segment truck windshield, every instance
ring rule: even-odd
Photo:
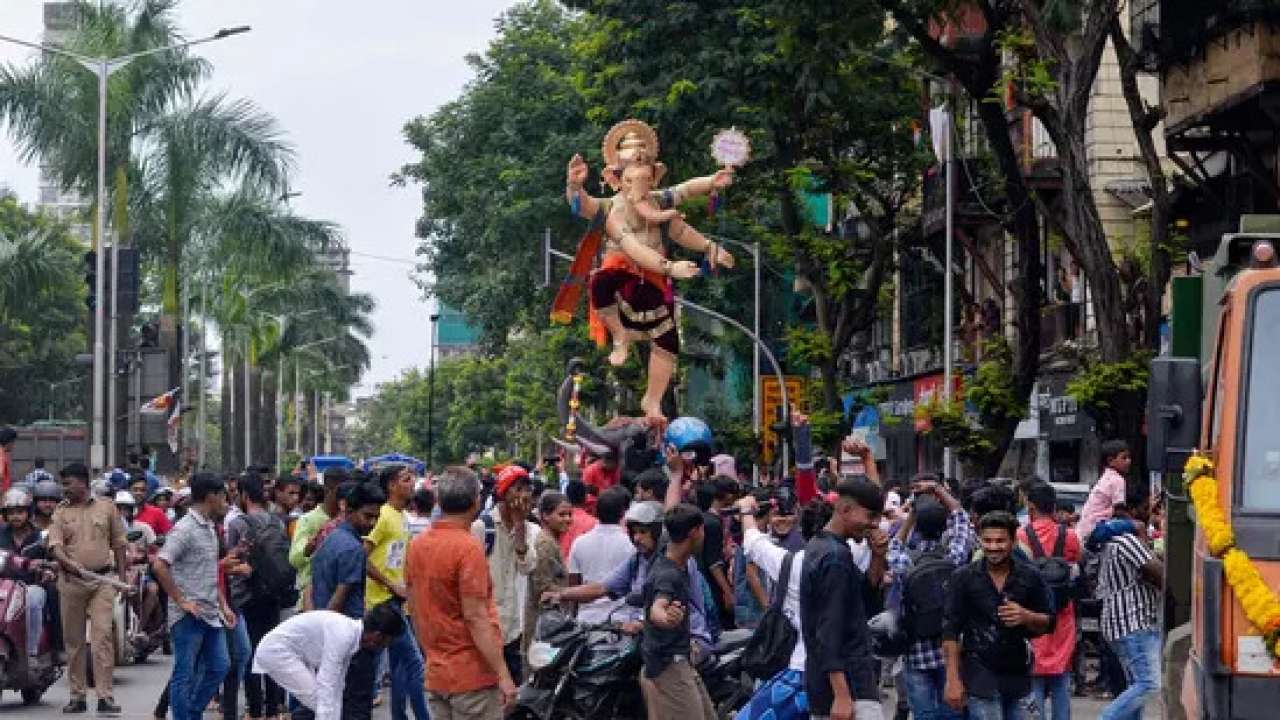
[[[1247,384],[1247,415],[1244,429],[1243,495],[1241,505],[1245,509],[1280,512],[1280,370],[1276,365],[1276,358],[1280,357],[1280,288],[1262,291],[1256,300],[1251,326],[1252,337]]]

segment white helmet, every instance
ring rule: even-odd
[[[3,509],[19,508],[24,509],[29,509],[32,504],[32,497],[25,489],[19,488],[12,488],[4,493],[2,505]]]
[[[136,499],[129,491],[121,490],[116,492],[114,499],[115,505],[121,505],[136,506]]]

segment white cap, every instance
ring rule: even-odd
[[[718,454],[710,459],[714,474],[733,478],[737,479],[736,465],[734,457],[727,454]]]
[[[121,490],[116,492],[114,499],[115,504],[120,505],[136,505],[136,499],[129,491]]]

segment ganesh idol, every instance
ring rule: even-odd
[[[601,346],[613,345],[608,360],[614,367],[626,363],[633,342],[650,342],[647,387],[640,406],[649,423],[666,424],[660,405],[675,369],[680,347],[672,281],[692,279],[701,273],[698,263],[667,258],[668,242],[705,255],[707,267],[733,268],[734,256],[687,224],[676,207],[691,197],[708,195],[733,183],[732,167],[667,188],[659,188],[666,168],[659,160],[659,141],[653,129],[639,120],[626,120],[614,126],[604,138],[602,176],[615,195],[596,199],[584,190],[589,168],[580,155],[573,156],[567,168],[566,197],[575,213],[590,221],[590,228],[579,249],[568,279],[553,307],[552,320],[568,323],[577,301],[577,286],[587,283],[591,334]],[[601,265],[586,275],[601,243],[603,248]]]

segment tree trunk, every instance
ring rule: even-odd
[[[221,468],[228,470],[236,467],[233,455],[232,439],[235,434],[233,414],[233,381],[230,367],[224,354],[222,365],[221,396],[219,411],[219,428]],[[227,348],[226,339],[224,335],[222,347]]]
[[[275,404],[276,380],[274,372],[265,370],[261,367],[255,367],[254,372],[256,383],[256,391],[254,395],[256,410],[254,426],[254,449],[256,461],[260,464],[275,466],[275,443],[276,433],[274,412]]]
[[[1016,342],[1011,345],[1012,357],[1013,391],[1019,400],[1030,397],[1039,370],[1041,330],[1040,284],[1043,270],[1040,258],[1038,217],[1024,181],[1022,165],[1009,133],[1003,109],[994,103],[978,102],[979,112],[989,145],[1003,175],[1005,193],[1012,213],[1004,218],[1004,229],[1013,237],[1017,250],[1018,278],[1012,289],[1014,302],[1014,323],[1016,330]],[[1000,418],[984,418],[996,447],[983,467],[985,477],[995,476],[1012,441],[1020,417],[1012,416]],[[982,77],[994,77],[997,71],[996,58],[992,53]]]
[[[1152,351],[1158,351],[1160,339],[1159,334],[1163,295],[1171,275],[1171,261],[1169,251],[1169,237],[1173,200],[1154,139],[1154,132],[1164,115],[1163,108],[1147,106],[1141,95],[1137,80],[1139,69],[1138,60],[1117,17],[1111,23],[1110,36],[1118,58],[1121,84],[1134,128],[1139,149],[1151,188],[1152,202],[1151,229],[1151,262],[1146,299],[1142,344]]]
[[[1088,289],[1097,327],[1100,360],[1109,364],[1128,358],[1130,348],[1128,327],[1123,308],[1123,295],[1118,273],[1092,191],[1087,154],[1084,147],[1083,118],[1080,118],[1078,132],[1066,132],[1059,126],[1059,132],[1051,131],[1059,145],[1058,152],[1063,173],[1064,191],[1061,209],[1061,226],[1073,245],[1089,283]]]

